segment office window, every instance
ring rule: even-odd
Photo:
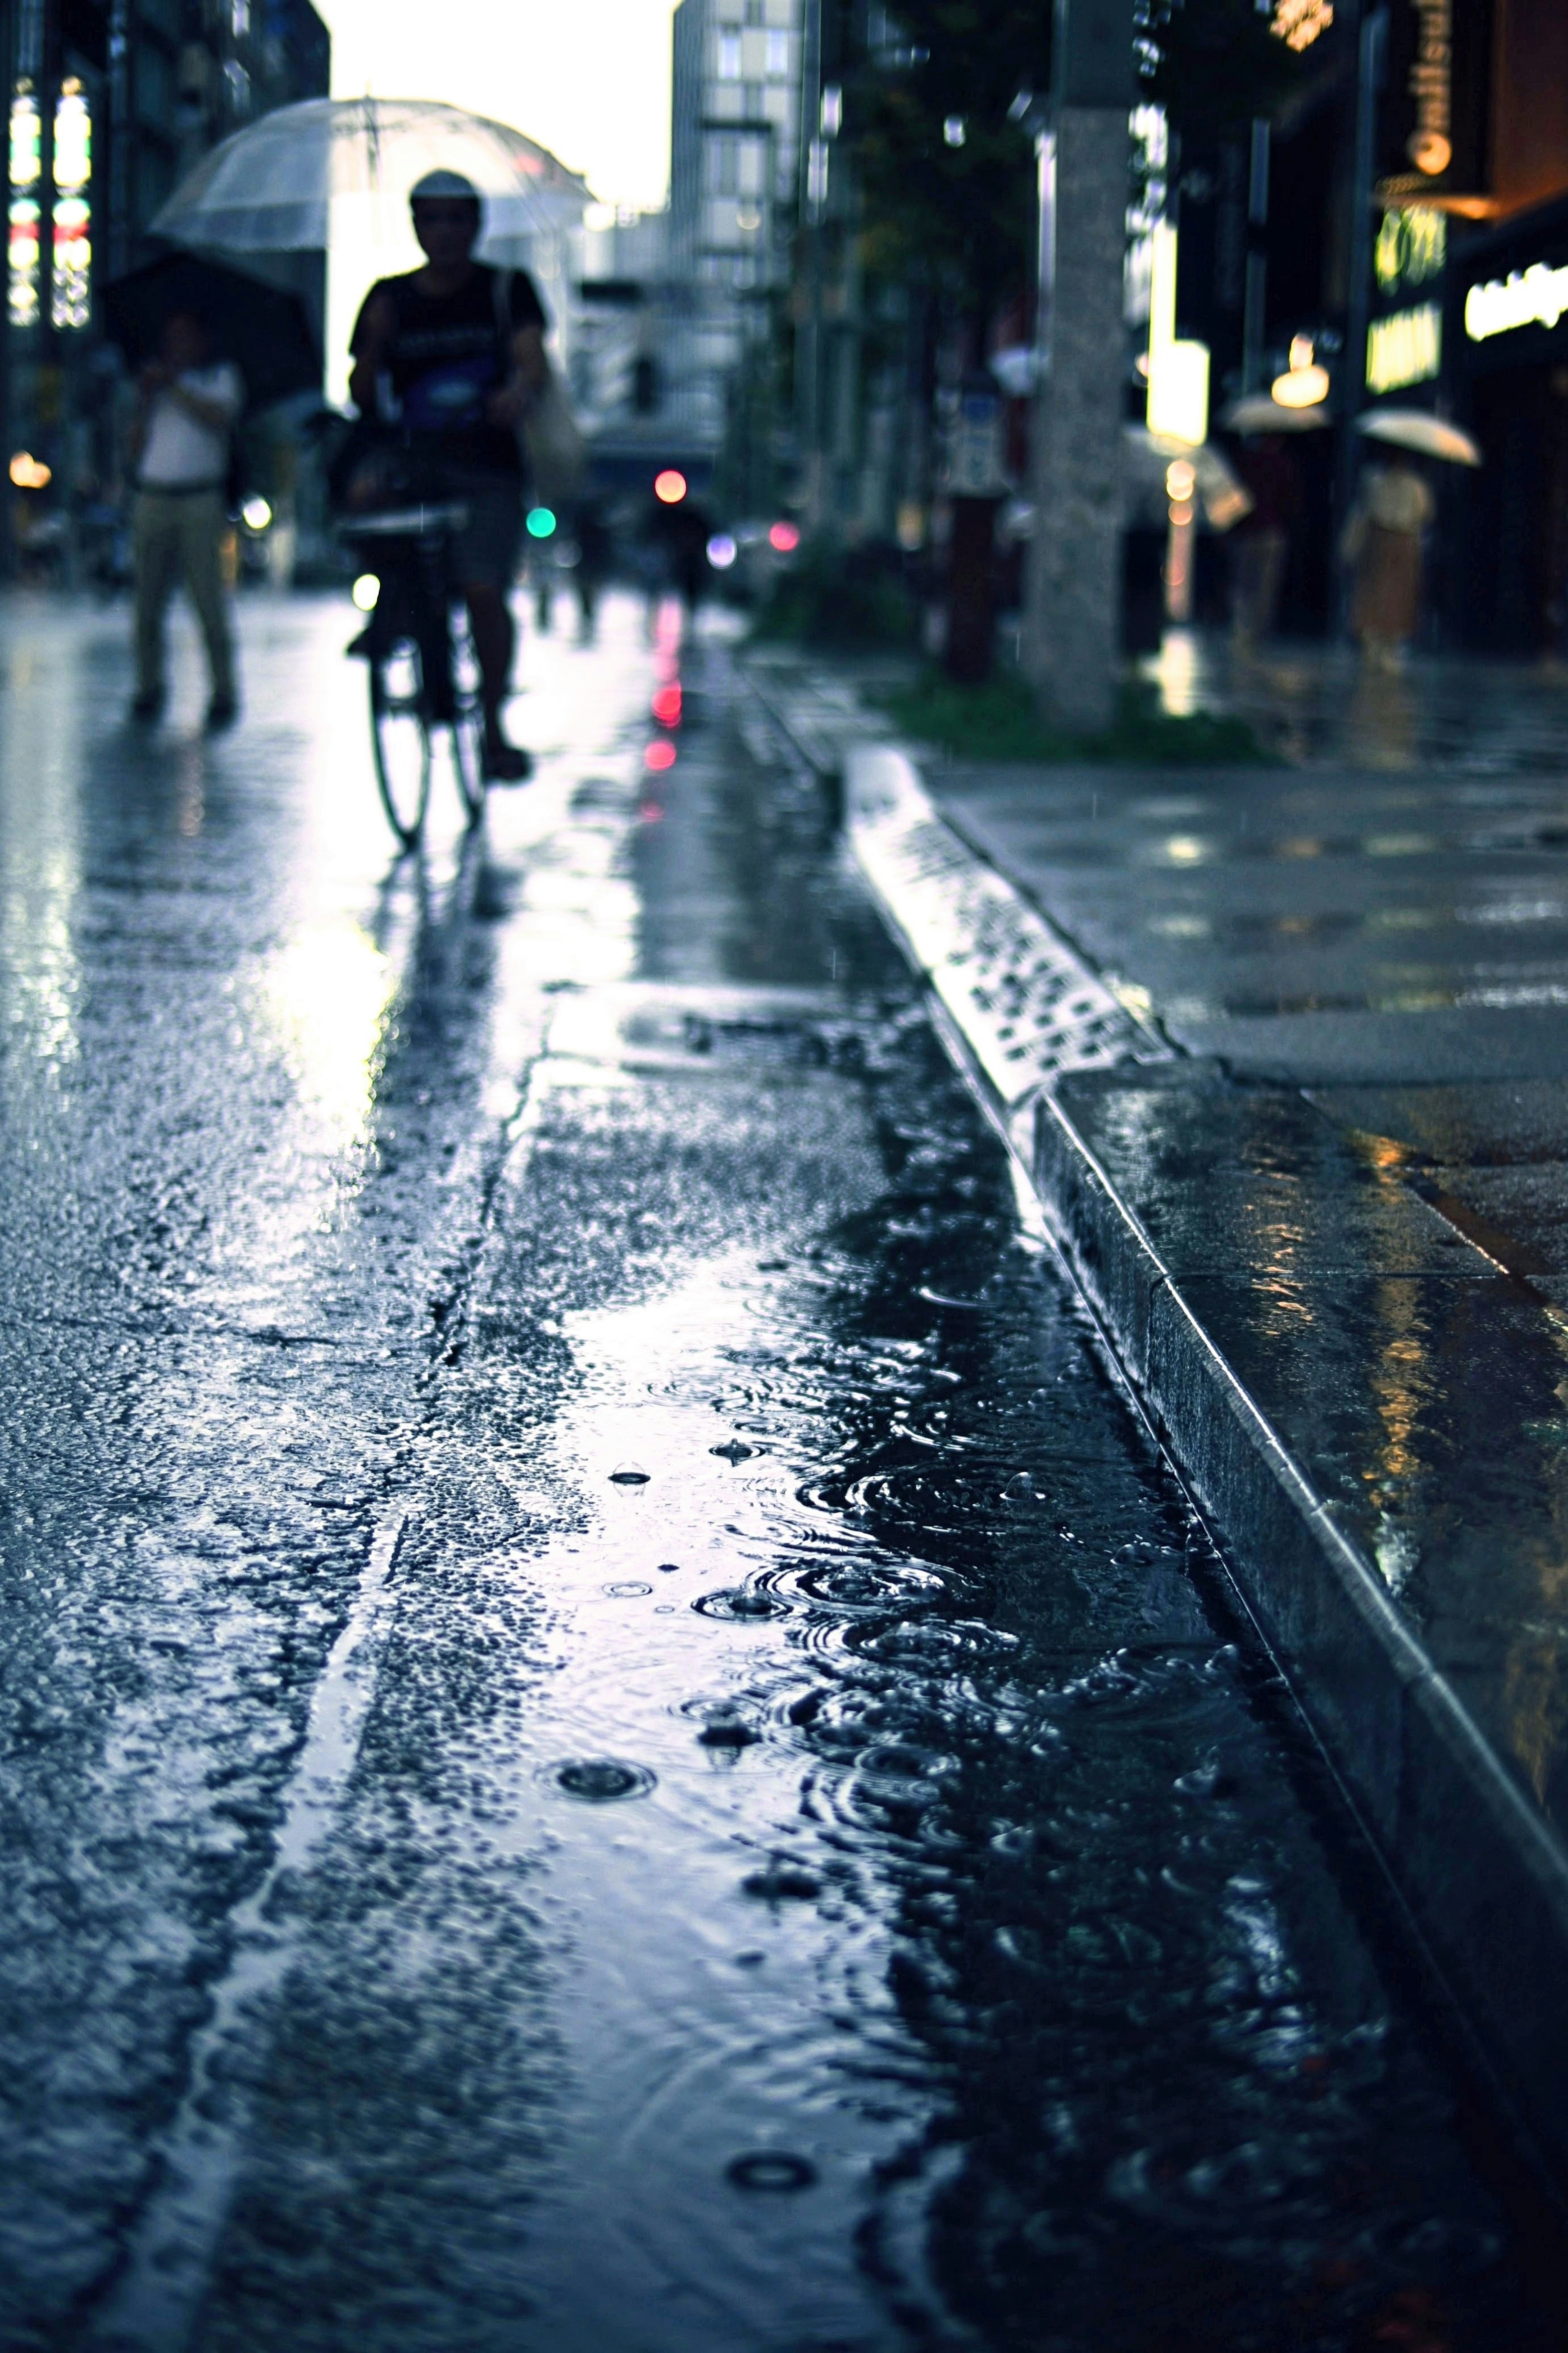
[[[718,68],[720,79],[736,81],[742,78],[742,40],[739,32],[721,31],[719,37],[718,52]]]
[[[769,30],[766,37],[766,73],[770,79],[787,79],[790,66],[790,39],[787,31]]]
[[[233,37],[237,39],[247,37],[250,29],[250,0],[232,0],[232,13],[231,17]]]

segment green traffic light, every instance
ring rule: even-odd
[[[537,539],[545,539],[552,535],[557,528],[557,517],[552,510],[543,506],[531,509],[527,517],[527,530],[530,535]]]

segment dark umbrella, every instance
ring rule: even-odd
[[[302,391],[321,389],[321,362],[305,306],[298,295],[190,251],[172,251],[102,287],[100,295],[110,334],[133,369],[156,355],[164,322],[175,311],[195,310],[207,322],[216,355],[235,362],[245,380],[248,406],[258,410]]]

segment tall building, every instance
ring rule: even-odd
[[[684,314],[668,389],[694,417],[700,415],[715,452],[725,438],[764,461],[771,433],[768,386],[773,309],[788,285],[803,182],[803,131],[809,111],[804,93],[811,76],[811,16],[819,0],[683,0],[674,15],[669,238],[671,283]],[[762,494],[760,476],[750,488],[738,479],[728,485],[729,497],[748,505]]]
[[[674,16],[671,223],[673,255],[699,284],[741,296],[781,282],[787,273],[788,248],[801,173],[802,83],[805,41],[805,0],[682,0]]]

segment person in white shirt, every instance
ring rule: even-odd
[[[192,312],[181,311],[165,320],[158,360],[142,370],[132,443],[137,486],[133,520],[137,689],[131,713],[138,720],[156,720],[165,701],[165,625],[168,604],[177,581],[183,580],[203,630],[211,674],[208,727],[231,725],[238,709],[232,640],[222,575],[221,545],[226,525],[225,491],[232,432],[244,405],[244,381],[232,363],[213,360],[206,324]]]

